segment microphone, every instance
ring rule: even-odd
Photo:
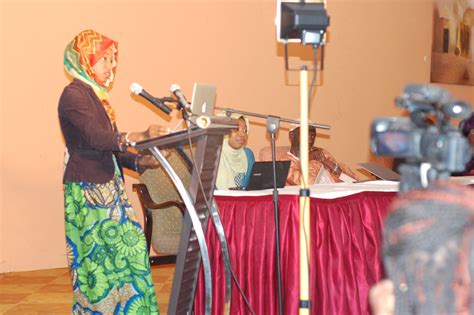
[[[168,115],[171,113],[172,109],[165,105],[160,99],[156,98],[143,89],[143,87],[138,83],[135,82],[130,85],[130,90],[136,95],[138,95],[144,98],[157,107],[162,111]]]
[[[170,92],[174,94],[177,98],[182,108],[187,109],[189,106],[188,102],[181,91],[181,89],[179,85],[177,84],[172,84],[170,87]]]

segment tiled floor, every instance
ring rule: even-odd
[[[10,315],[15,314],[28,315],[45,314],[43,315],[71,314],[72,300],[72,291],[69,273],[67,268],[54,269],[0,274],[0,314]],[[171,290],[175,265],[163,265],[161,266],[153,266],[152,271],[159,308],[162,315],[167,313],[169,298]]]

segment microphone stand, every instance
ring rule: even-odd
[[[279,302],[279,315],[282,315],[283,309],[281,279],[281,267],[280,240],[279,217],[279,209],[278,202],[279,198],[277,186],[276,175],[276,139],[275,135],[279,128],[279,117],[273,116],[268,116],[266,123],[267,131],[271,136],[272,163],[273,179],[273,198],[274,212],[275,230],[276,250],[277,272],[278,304]]]
[[[215,107],[215,110],[225,111],[229,116],[233,113],[240,114],[246,116],[261,118],[266,120],[270,117],[273,115],[267,115],[251,112],[243,111],[231,108],[229,108]],[[308,122],[308,126],[311,126],[319,129],[330,130],[331,127],[329,125],[316,123]],[[277,117],[280,122],[283,122],[291,124],[302,124],[299,120]]]
[[[281,265],[280,242],[279,215],[279,208],[278,204],[279,196],[277,187],[276,168],[276,137],[275,135],[279,128],[280,121],[297,124],[304,123],[307,128],[301,127],[300,130],[306,130],[306,138],[307,140],[308,127],[306,126],[310,125],[316,128],[329,130],[331,126],[314,123],[309,123],[307,117],[301,121],[290,119],[282,118],[275,116],[242,111],[229,108],[220,108],[216,107],[216,109],[225,111],[229,115],[234,113],[266,119],[266,124],[267,132],[270,133],[271,139],[272,160],[273,182],[273,199],[275,222],[276,258],[277,264],[277,281],[278,295],[279,315],[282,315],[283,311],[282,291],[281,280]],[[300,252],[300,265],[306,255],[302,258]],[[309,231],[309,220],[307,221],[308,227],[305,231]],[[308,141],[306,141],[306,150],[308,150]],[[309,217],[309,211],[306,211],[306,215]],[[302,220],[300,218],[300,226]],[[309,209],[309,203],[307,203],[308,207]],[[306,157],[308,154],[306,151]],[[306,172],[306,178],[307,176],[307,170]]]

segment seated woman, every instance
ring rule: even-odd
[[[359,180],[358,176],[346,165],[338,162],[327,150],[314,146],[316,135],[316,127],[309,126],[308,140],[309,152],[308,180],[310,185],[320,183],[353,182]],[[299,159],[300,145],[299,132],[300,130],[299,125],[289,130],[289,137],[291,145],[288,152],[282,155],[281,150],[277,150],[276,160],[291,160],[290,170],[287,178],[286,185],[300,185],[301,169]],[[262,150],[259,157],[262,161],[267,160],[271,160],[271,155]]]
[[[255,160],[253,152],[248,148],[245,145],[248,139],[248,132],[249,124],[247,119],[241,115],[232,115],[231,118],[237,119],[239,123],[239,128],[232,130],[231,134],[225,137],[223,143],[216,182],[217,189],[222,190],[238,187],[246,187],[248,182],[251,170]]]

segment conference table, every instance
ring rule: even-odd
[[[384,219],[390,211],[390,204],[397,195],[398,182],[373,181],[358,183],[319,184],[310,187],[310,271],[309,278],[311,314],[326,315],[346,315],[370,314],[368,295],[370,287],[384,277],[381,242]],[[255,314],[278,314],[278,299],[275,240],[275,220],[272,190],[257,191],[216,191],[214,195],[219,208],[229,248],[232,269]],[[286,187],[279,190],[279,216],[283,315],[298,314],[299,296],[299,187]],[[212,314],[224,314],[225,288],[225,272],[218,237],[210,221],[206,236],[212,270]],[[251,314],[234,281],[232,287],[230,314]],[[201,275],[197,284],[194,304],[195,314],[204,314],[204,281]],[[474,176],[451,177],[451,181],[474,187]]]
[[[371,286],[382,278],[384,274],[381,259],[381,238],[383,221],[389,210],[390,203],[397,196],[398,182],[373,181],[360,183],[321,184],[311,187],[310,208],[310,271],[309,280],[312,314],[369,314],[368,293]],[[214,195],[219,208],[229,248],[232,269],[255,314],[278,314],[278,295],[276,269],[275,230],[275,220],[272,190],[257,191],[216,191]],[[286,187],[279,190],[279,217],[283,314],[298,314],[299,290],[299,187]],[[206,236],[212,269],[212,314],[224,314],[225,286],[225,276],[219,241],[210,221]],[[251,314],[245,303],[239,290],[233,281],[230,314]],[[195,304],[195,314],[203,314],[204,288],[203,277],[200,276],[196,289]]]

